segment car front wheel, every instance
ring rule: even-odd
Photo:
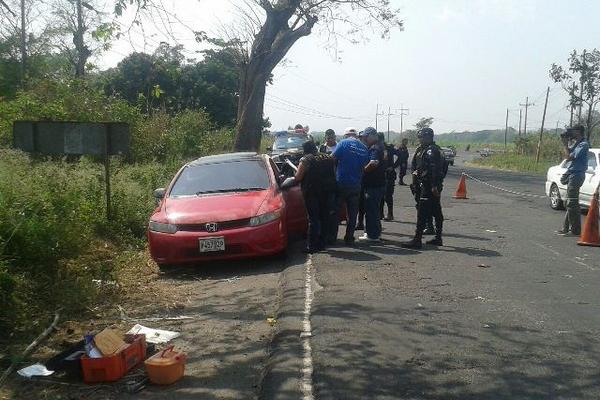
[[[553,183],[550,189],[550,205],[552,209],[557,210],[562,210],[564,209],[564,205],[560,195],[560,192],[557,185]]]

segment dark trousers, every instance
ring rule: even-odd
[[[384,204],[387,205],[388,213],[393,215],[393,197],[395,190],[396,171],[392,171],[387,173],[386,172],[386,177],[385,192],[383,198],[381,202],[380,212],[382,217],[384,214]]]
[[[385,187],[371,187],[365,188],[365,215],[366,219],[365,230],[369,238],[374,239],[379,239],[381,235],[381,222],[380,205],[385,192]]]
[[[567,187],[567,198],[565,204],[566,212],[563,227],[564,231],[569,231],[575,235],[581,235],[581,212],[579,202],[580,189],[584,182],[585,178],[585,174],[573,174],[569,176],[569,181]]]
[[[365,192],[364,187],[361,186],[359,195],[358,208],[358,220],[357,222],[359,227],[364,227],[365,217]]]
[[[335,192],[330,192],[304,193],[304,200],[308,218],[307,247],[310,251],[322,248],[328,243],[331,243],[334,232],[333,220],[337,220],[337,216],[335,204]]]
[[[337,215],[338,221],[341,214],[342,207],[346,206],[347,212],[346,231],[344,239],[353,240],[356,227],[359,204],[359,199],[361,191],[361,186],[344,186],[338,185],[337,192]],[[333,237],[337,238],[339,224],[336,223]]]
[[[400,164],[399,171],[399,180],[398,178],[399,183],[403,184],[404,182],[404,176],[406,175],[407,171],[407,162],[404,162]]]
[[[443,216],[441,204],[441,198],[434,196],[431,192],[431,187],[425,186],[421,188],[421,191],[419,201],[417,207],[417,224],[415,236],[420,239],[427,225],[431,223],[433,218],[435,221],[435,225],[436,237],[441,238],[444,218]]]

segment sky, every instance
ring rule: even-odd
[[[368,42],[358,44],[340,43],[336,57],[326,49],[327,39],[317,33],[299,40],[289,52],[284,64],[275,68],[273,85],[268,87],[265,111],[276,131],[301,122],[315,132],[331,128],[340,133],[347,127],[362,128],[375,125],[377,108],[381,115],[377,118],[378,130],[387,131],[388,109],[391,130],[400,131],[400,108],[406,108],[403,129],[411,128],[422,117],[434,117],[434,131],[442,132],[504,128],[507,107],[509,111],[509,125],[517,129],[519,124],[519,111],[527,96],[535,105],[529,108],[528,131],[539,130],[542,118],[546,88],[550,87],[546,123],[546,129],[567,123],[570,116],[565,107],[567,100],[561,87],[550,80],[548,72],[552,62],[565,65],[571,50],[600,47],[600,27],[596,19],[600,12],[599,0],[392,0],[392,4],[399,9],[404,25],[404,31],[393,31],[390,39],[381,39],[374,33]],[[234,0],[163,0],[186,26],[175,22],[170,25],[173,34],[166,36],[163,22],[144,23],[145,36],[137,27],[100,59],[100,66],[111,67],[132,50],[151,52],[159,41],[174,42],[173,36],[186,47],[187,55],[192,57],[199,47],[193,40],[192,28],[217,35],[220,27],[235,20]]]

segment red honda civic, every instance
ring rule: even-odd
[[[233,153],[200,158],[183,166],[166,189],[157,189],[154,194],[161,201],[149,220],[148,239],[151,256],[160,265],[191,263],[219,259],[234,259],[279,254],[287,248],[288,235],[306,232],[307,219],[301,192],[298,186],[282,189],[279,168],[269,156],[252,153]]]

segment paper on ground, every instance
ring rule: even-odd
[[[162,343],[166,343],[180,336],[180,332],[169,331],[149,328],[139,324],[137,324],[126,333],[128,334],[145,334],[146,338],[146,342],[155,344]]]
[[[24,368],[17,371],[19,375],[24,376],[22,377],[30,378],[34,376],[48,376],[53,374],[55,372],[49,370],[42,364],[37,363],[30,366]]]

